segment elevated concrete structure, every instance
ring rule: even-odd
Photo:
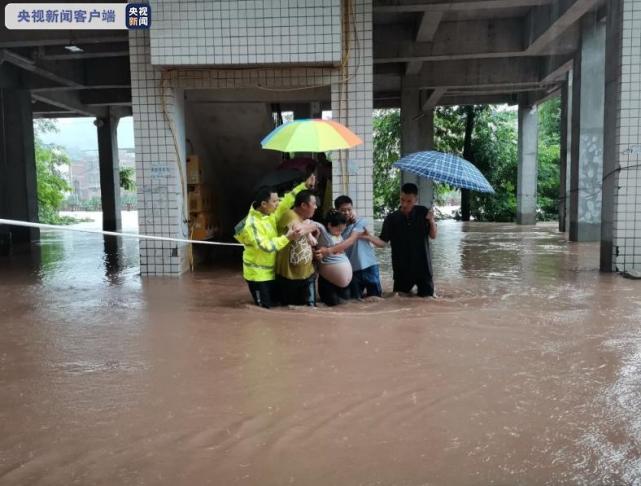
[[[640,0],[331,0],[320,15],[302,10],[284,10],[278,22],[291,27],[295,42],[269,38],[270,50],[262,49],[268,17],[257,14],[249,26],[245,17],[233,18],[215,2],[195,2],[184,8],[207,9],[206,22],[221,22],[221,29],[186,23],[193,41],[186,46],[180,41],[184,32],[160,14],[172,2],[152,0],[152,11],[159,12],[150,35],[119,32],[0,32],[0,89],[29,89],[34,117],[91,116],[102,119],[130,114],[133,99],[139,162],[138,179],[142,230],[154,234],[183,235],[186,219],[180,171],[185,157],[185,93],[195,89],[226,102],[280,103],[296,110],[298,116],[307,116],[309,103],[315,103],[316,113],[327,108],[364,138],[364,146],[335,155],[333,190],[352,194],[361,213],[371,214],[371,110],[376,107],[402,108],[404,153],[432,147],[432,109],[441,105],[501,103],[520,104],[519,222],[531,223],[536,216],[535,111],[527,109],[563,91],[564,116],[569,128],[564,136],[565,184],[573,190],[559,193],[562,216],[559,229],[569,229],[573,240],[601,239],[603,245],[602,268],[607,271],[636,265],[641,239],[632,224],[641,212],[634,197],[637,134],[633,123],[638,81],[636,37],[641,29],[635,22]],[[186,255],[179,247],[142,247],[143,274],[174,274],[184,271]],[[256,12],[276,8],[271,0],[260,0]],[[603,58],[603,19],[607,19],[607,58]],[[72,44],[83,50],[75,54],[64,48]],[[606,112],[599,112],[604,92]],[[309,26],[305,32],[292,29],[299,25]],[[603,152],[603,169],[595,160]],[[319,19],[312,25],[307,24],[307,18]]]
[[[0,144],[2,148],[0,152],[0,217],[25,221],[38,222],[38,206],[36,190],[36,169],[34,149],[34,137],[32,123],[30,92],[26,90],[0,89]],[[39,238],[39,230],[23,227],[0,227],[0,251],[7,253],[11,244],[26,246]]]
[[[569,236],[571,241],[598,241],[600,236],[602,189],[604,125],[605,61],[605,23],[598,20],[595,15],[588,15],[582,21],[582,39],[581,48],[577,55],[573,76],[572,136],[571,151],[572,155],[571,178],[571,192],[569,218]]]
[[[401,154],[405,155],[420,151],[433,149],[434,130],[433,121],[433,108],[423,109],[424,105],[421,101],[420,91],[415,88],[404,88],[401,94],[401,124],[402,128],[401,139]],[[407,172],[401,172],[401,183],[415,183],[419,190],[418,198],[421,205],[431,207],[433,199],[433,182],[426,179]]]
[[[529,106],[523,103],[519,105],[518,118],[518,166],[517,189],[517,223],[527,225],[535,225],[537,218],[537,167],[538,145],[538,115],[536,106]]]
[[[119,231],[121,227],[120,174],[119,169],[117,135],[118,117],[109,115],[105,117],[97,119],[95,123],[97,128],[100,172],[100,183],[103,218],[103,229],[107,231]]]

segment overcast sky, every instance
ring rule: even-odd
[[[81,150],[97,150],[97,129],[93,123],[96,118],[60,118],[55,121],[59,129],[59,133],[53,133],[43,134],[41,137],[44,143],[53,143],[64,146],[70,149]],[[120,119],[118,127],[118,144],[119,148],[134,148],[134,142],[132,116]]]

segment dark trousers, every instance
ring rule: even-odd
[[[334,306],[340,304],[342,299],[344,301],[350,299],[350,286],[342,288],[331,283],[319,275],[318,280],[318,291],[320,300],[328,306]]]
[[[246,281],[255,304],[261,307],[268,308],[278,305],[277,289],[275,279],[270,281],[264,281],[260,282],[250,281]]]
[[[278,290],[281,302],[284,305],[302,305],[315,306],[316,302],[316,292],[315,285],[316,275],[314,274],[306,279],[294,280],[288,279],[277,275],[277,282]]]
[[[365,297],[382,296],[382,289],[380,281],[379,269],[378,265],[373,265],[361,270],[354,271],[352,281],[350,284],[351,297],[357,299]]]
[[[399,279],[395,278],[394,281],[393,291],[396,292],[410,293],[415,284],[417,288],[417,295],[421,297],[434,296],[434,290],[433,277],[426,275],[420,278],[401,278]]]

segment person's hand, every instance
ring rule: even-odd
[[[316,182],[316,177],[314,173],[313,173],[306,179],[305,184],[308,189],[312,189],[315,186]]]
[[[370,237],[370,235],[367,229],[366,228],[361,232],[359,234],[358,239],[369,239]]]
[[[427,213],[425,219],[430,223],[434,223],[434,214],[433,209],[430,208]]]
[[[288,231],[285,236],[291,241],[298,239],[302,236],[302,230],[298,227],[293,227],[288,230]]]
[[[326,257],[332,254],[332,250],[331,249],[327,247],[317,249],[314,253],[314,254],[317,259],[317,260],[321,260]]]

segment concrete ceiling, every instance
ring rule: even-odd
[[[424,89],[425,108],[437,105],[497,102],[515,103],[520,100],[530,103],[548,97],[557,90],[572,66],[572,62],[580,41],[580,21],[590,11],[604,16],[604,0],[373,0],[374,32],[374,107],[400,106],[401,87]]]
[[[401,86],[422,88],[427,107],[443,104],[514,103],[520,99],[535,101],[557,90],[571,66],[579,42],[581,18],[590,12],[603,13],[604,0],[373,0],[374,103],[376,107],[400,106]],[[28,88],[32,90],[34,116],[105,116],[111,110],[122,115],[131,113],[131,98],[127,31],[9,31],[3,28],[0,32],[0,87]],[[66,46],[76,46],[82,51],[72,53]]]

